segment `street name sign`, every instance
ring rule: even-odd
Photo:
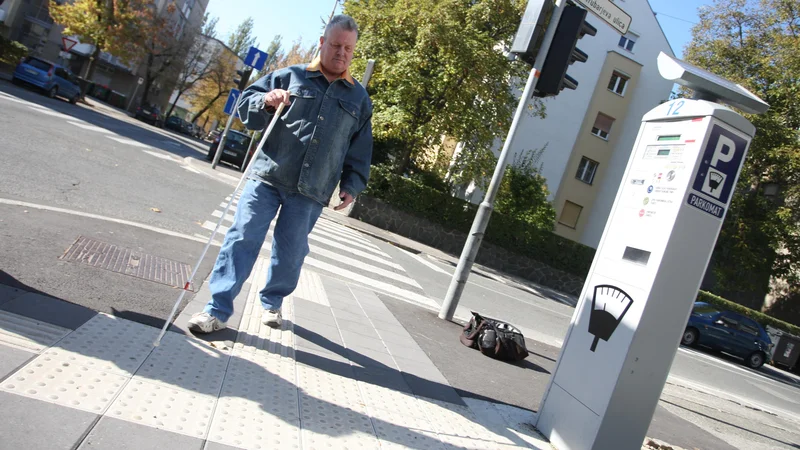
[[[621,34],[627,33],[632,20],[631,16],[609,0],[576,0],[574,1],[584,7],[606,22]]]

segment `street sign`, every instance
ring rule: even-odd
[[[584,7],[606,22],[621,34],[627,33],[632,20],[631,16],[624,11],[610,0],[576,0],[574,1]]]
[[[139,77],[137,81],[138,86],[139,85],[142,85],[144,83],[144,79],[141,77]]]
[[[236,89],[232,89],[229,94],[224,109],[224,113],[229,115],[233,114],[240,94],[240,91]],[[238,117],[238,110],[235,115]]]
[[[66,37],[62,37],[62,42],[64,50],[64,51],[68,52],[79,43],[78,42],[77,40]]]
[[[247,55],[245,59],[245,65],[252,67],[256,70],[262,70],[268,58],[268,54],[260,50],[254,46],[251,46],[248,51]]]

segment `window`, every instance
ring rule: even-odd
[[[592,160],[585,157],[582,157],[576,174],[576,178],[590,185],[592,184],[598,165],[597,162]]]
[[[619,47],[631,52],[632,52],[635,44],[639,36],[633,33],[629,32],[622,36],[620,38],[618,45]]]
[[[591,133],[605,140],[608,140],[610,129],[615,119],[601,113],[598,113],[596,120],[592,128]]]
[[[759,336],[760,332],[758,324],[754,321],[750,319],[742,317],[739,324],[739,330],[754,336]]]
[[[630,78],[617,71],[613,71],[608,87],[608,89],[622,96],[624,96],[625,91]]]
[[[582,206],[581,206],[569,201],[565,201],[565,203],[558,221],[559,223],[575,230],[579,217],[582,210]]]

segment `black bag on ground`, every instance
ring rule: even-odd
[[[478,313],[472,312],[473,316],[465,327],[460,337],[461,343],[467,347],[479,349],[483,354],[493,358],[502,360],[519,361],[525,359],[528,355],[524,337],[520,331],[512,325],[501,321],[480,316]]]

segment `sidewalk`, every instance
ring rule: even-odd
[[[151,345],[159,330],[139,323],[93,312],[49,297],[6,288],[0,295],[0,393],[4,419],[0,424],[0,448],[115,448],[387,448],[552,448],[529,424],[535,420],[531,411],[480,400],[462,398],[381,300],[371,291],[305,271],[299,288],[284,304],[284,324],[278,331],[262,326],[257,292],[264,281],[263,257],[237,303],[237,316],[229,324],[232,329],[204,341],[180,331],[187,317],[201,309],[209,294],[205,286],[179,317],[158,348]]]

